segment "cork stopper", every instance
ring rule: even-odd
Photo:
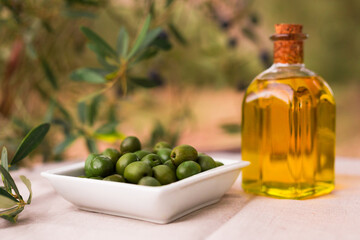
[[[275,30],[276,34],[297,34],[302,33],[302,25],[300,24],[275,24]]]
[[[283,63],[292,64],[303,63],[303,42],[307,37],[307,35],[302,33],[302,25],[298,24],[275,24],[275,34],[270,37],[274,42],[274,63]]]

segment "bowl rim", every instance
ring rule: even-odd
[[[48,170],[41,172],[41,176],[47,178],[48,180],[51,178],[72,179],[76,181],[80,182],[105,185],[111,186],[111,185],[119,187],[128,188],[133,190],[137,189],[138,190],[156,192],[176,190],[179,188],[183,188],[194,183],[206,180],[207,179],[215,177],[222,174],[248,166],[251,163],[247,161],[239,160],[220,159],[218,160],[227,163],[222,166],[208,170],[192,176],[170,184],[155,187],[151,186],[145,186],[141,185],[118,182],[106,181],[100,181],[96,179],[81,178],[74,176],[65,175],[67,172],[77,170],[84,168],[84,161],[75,163],[57,168]]]

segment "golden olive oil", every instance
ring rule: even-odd
[[[251,165],[243,170],[243,189],[248,192],[285,198],[304,198],[323,194],[331,192],[334,187],[335,122],[335,104],[332,92],[323,79],[317,76],[310,77],[295,77],[279,79],[257,79],[252,82],[247,91],[243,103],[242,128],[242,158],[251,162]]]

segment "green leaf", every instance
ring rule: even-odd
[[[29,57],[33,60],[35,60],[38,56],[36,50],[31,41],[30,39],[30,41],[26,41],[26,52]]]
[[[163,83],[153,81],[147,78],[137,77],[130,77],[129,79],[134,83],[145,88],[151,88],[156,87],[161,85]]]
[[[15,117],[14,118],[13,116],[12,121],[17,127],[21,128],[24,133],[28,132],[31,128],[30,127],[26,122],[19,118]]]
[[[95,97],[94,97],[87,110],[87,119],[90,126],[92,126],[94,123],[98,113],[98,106],[103,96],[99,95]]]
[[[147,33],[145,38],[140,46],[138,51],[140,51],[146,48],[151,45],[158,36],[163,30],[162,28],[158,27],[158,28],[151,30]]]
[[[18,214],[22,212],[24,209],[24,207],[18,207],[20,206],[9,209],[5,210],[7,211],[1,211],[0,213],[0,217],[5,219],[13,223],[16,223],[18,216]]]
[[[90,41],[91,42],[92,50],[96,53],[101,55],[102,56],[116,57],[117,55],[115,51],[98,35],[90,29],[84,26],[80,28],[81,30]]]
[[[98,148],[97,150],[96,142],[92,139],[86,137],[86,139],[85,137],[87,147],[90,153],[98,153]]]
[[[8,170],[8,156],[6,147],[3,147],[1,157],[1,167],[2,165],[7,172]],[[4,185],[4,186],[7,191],[11,191],[11,189],[7,181],[3,176],[2,178]]]
[[[86,120],[86,107],[87,107],[85,102],[83,101],[79,102],[78,101],[77,108],[78,117],[80,121],[80,122],[84,124]]]
[[[56,104],[57,104],[55,100],[52,98],[49,103],[48,108],[45,114],[44,119],[45,122],[50,122],[52,120],[55,108],[56,108]]]
[[[4,189],[2,188],[0,188],[0,195],[8,198],[13,200],[13,201],[17,202],[19,201],[15,198],[8,192]]]
[[[169,23],[168,26],[173,35],[177,41],[181,44],[185,46],[186,44],[187,46],[187,41],[183,36],[183,35],[177,28],[173,23]]]
[[[118,64],[115,66],[110,64],[106,59],[107,58],[102,56],[98,54],[97,55],[97,59],[100,64],[109,72],[112,72],[117,70],[118,68]],[[94,68],[90,68],[88,69],[92,69]],[[102,73],[101,75],[103,75]]]
[[[157,55],[158,51],[156,48],[150,47],[152,48],[148,48],[139,55],[133,63],[132,61],[132,65],[133,65],[141,61],[149,59]]]
[[[44,123],[32,129],[25,137],[20,144],[13,158],[10,163],[10,164],[14,164],[18,162],[24,158],[34,150],[42,141],[46,135],[49,130],[50,126],[50,124],[48,123]]]
[[[159,37],[157,38],[153,41],[152,46],[154,46],[162,50],[167,51],[171,49],[172,48],[172,44],[170,43],[168,38],[166,37],[162,38],[164,37]]]
[[[146,19],[144,24],[138,36],[135,41],[134,45],[129,54],[127,57],[127,59],[131,59],[136,54],[144,40],[147,32],[149,28],[151,20],[151,16],[149,15]]]
[[[116,122],[110,122],[108,123],[107,123],[101,126],[97,129],[96,129],[95,133],[100,134],[107,134],[112,133],[116,131],[116,126],[119,124]]]
[[[123,26],[120,30],[117,40],[117,52],[119,57],[125,58],[128,50],[129,40],[129,36],[125,28]]]
[[[13,200],[10,198],[6,197],[2,195],[0,195],[0,208],[5,209],[13,207],[17,205],[18,203],[18,202]]]
[[[54,74],[51,68],[46,59],[42,58],[40,59],[42,67],[42,68],[47,79],[54,89],[58,89],[58,86],[57,79]]]
[[[241,132],[241,125],[239,124],[234,123],[231,123],[227,124],[222,124],[221,127],[226,133],[231,134],[237,134]]]
[[[25,177],[26,176],[21,175],[20,178],[24,184],[25,184],[29,191],[29,196],[27,202],[27,204],[30,204],[31,203],[32,195],[32,191],[31,184],[30,180]]]
[[[152,2],[151,3],[149,9],[149,13],[151,16],[155,18],[155,1],[154,1]]]
[[[54,154],[56,155],[60,154],[65,151],[65,149],[69,147],[77,138],[77,136],[73,135],[68,135],[63,142],[62,142],[56,146],[54,150]]]
[[[57,125],[61,127],[62,127],[62,128],[64,135],[68,136],[70,134],[72,126],[69,123],[69,121],[67,121],[61,118],[54,118],[51,122],[51,124]]]
[[[2,167],[4,166],[0,166],[0,171],[3,177],[4,177],[11,187],[15,192],[18,197],[18,198],[22,200],[22,196],[21,196],[15,183],[13,179],[9,173],[9,172],[5,170],[6,169]]]
[[[7,172],[8,170],[8,156],[6,147],[3,147],[1,155],[1,164],[4,168]]]
[[[71,80],[79,82],[86,82],[90,83],[101,84],[106,83],[106,81],[103,77],[93,70],[88,68],[81,68],[72,72],[70,76]]]
[[[109,123],[117,122],[116,109],[116,108],[115,104],[111,104],[109,107],[108,112],[108,116],[107,118]]]

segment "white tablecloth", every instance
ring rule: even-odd
[[[241,188],[241,178],[239,177],[229,192],[224,196],[220,202],[197,211],[166,225],[162,225],[136,220],[79,210],[56,193],[48,181],[40,176],[41,171],[56,168],[63,164],[47,164],[30,170],[22,169],[12,173],[16,181],[21,186],[18,175],[26,175],[32,182],[34,195],[32,203],[21,213],[17,224],[10,223],[0,218],[0,240],[67,239],[85,240],[98,239],[102,240],[109,239],[201,239],[295,239],[355,239],[360,240],[360,159],[348,159],[339,157],[336,161],[336,188],[331,194],[313,199],[303,200],[287,200],[256,196],[244,193]],[[220,154],[211,155],[236,159],[241,159],[238,154]],[[21,187],[20,192],[26,192],[26,187]]]

